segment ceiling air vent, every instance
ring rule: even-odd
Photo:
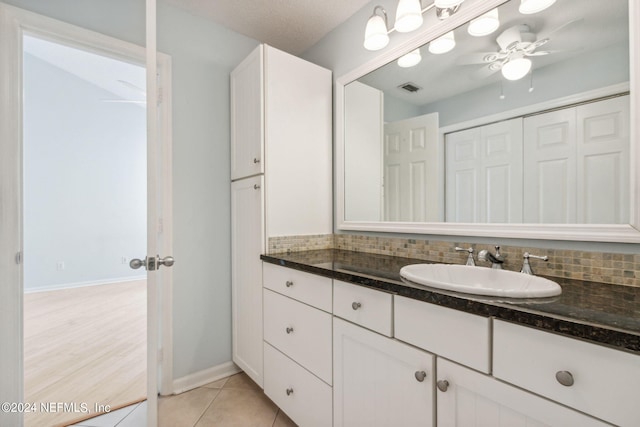
[[[406,91],[412,93],[416,92],[422,89],[422,88],[413,83],[409,82],[406,83],[402,84],[398,87],[398,88]]]

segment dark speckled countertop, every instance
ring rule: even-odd
[[[399,295],[483,316],[490,316],[606,345],[640,354],[640,288],[547,277],[562,285],[562,296],[542,299],[525,299],[493,298],[440,290],[406,282],[399,275],[400,268],[406,265],[429,262],[423,260],[340,250],[299,251],[287,254],[261,255],[263,261],[393,293]]]

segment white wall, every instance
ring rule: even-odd
[[[29,54],[24,55],[24,287],[28,291],[145,277],[145,272],[131,270],[122,260],[143,256],[146,251],[146,110],[137,104],[103,103],[102,99],[114,99],[113,94]],[[64,263],[64,268],[60,269],[57,263]]]

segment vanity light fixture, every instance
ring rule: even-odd
[[[521,0],[521,3],[519,7],[519,12],[523,14],[532,14],[540,12],[544,10],[554,4],[556,0]]]
[[[385,10],[380,6],[376,6],[372,15],[369,19],[366,26],[365,33],[364,47],[368,50],[374,51],[379,50],[387,46],[389,42],[389,38],[387,28],[387,15]]]
[[[374,51],[379,50],[387,46],[389,42],[389,34],[394,31],[403,32],[409,32],[417,29],[423,24],[423,14],[432,8],[436,8],[436,16],[440,19],[445,19],[454,14],[455,14],[464,0],[436,0],[430,5],[425,8],[421,7],[421,0],[399,0],[396,11],[396,17],[393,29],[388,29],[388,22],[386,10],[380,6],[375,6],[374,11],[372,15],[367,22],[365,30],[365,34],[364,47],[368,50]]]
[[[494,32],[499,28],[500,24],[498,12],[497,7],[477,18],[473,19],[470,23],[468,27],[468,33],[473,36],[478,37],[485,36],[490,34]]]
[[[429,51],[433,54],[443,54],[448,52],[452,50],[456,45],[454,33],[455,32],[451,31],[430,42],[428,47]]]
[[[422,57],[421,56],[420,49],[418,48],[404,55],[397,60],[398,67],[407,68],[412,67],[421,62]]]
[[[532,63],[530,59],[524,58],[522,54],[518,54],[510,59],[502,66],[501,71],[502,75],[508,80],[514,81],[523,78],[531,69]]]

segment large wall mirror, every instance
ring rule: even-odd
[[[424,45],[397,47],[394,60],[353,78],[353,73],[338,80],[337,209],[340,229],[578,240],[638,242],[636,192],[635,106],[633,44],[629,23],[635,12],[633,2],[622,0],[559,0],[538,14],[520,14],[518,0],[504,2],[492,2],[496,9],[480,9],[473,17],[488,12],[497,24],[490,34],[476,35],[468,17],[453,17],[455,30],[439,33]]]

